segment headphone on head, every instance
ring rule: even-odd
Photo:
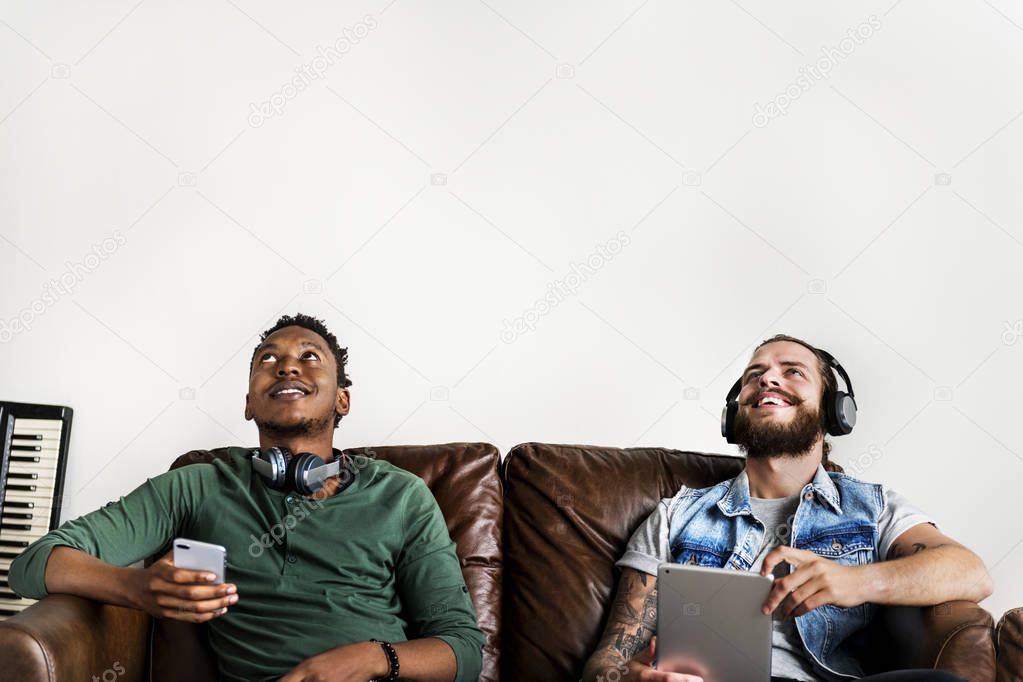
[[[857,411],[853,387],[848,374],[838,361],[829,352],[815,348],[814,350],[824,359],[826,363],[845,383],[848,392],[836,389],[830,397],[827,390],[822,399],[821,409],[824,414],[824,419],[827,435],[840,436],[851,433],[856,423]],[[738,396],[742,388],[741,376],[734,384],[727,395],[721,418],[721,434],[730,443],[735,443],[735,422],[739,407]]]
[[[253,468],[264,480],[267,486],[276,490],[293,491],[303,495],[310,495],[322,488],[327,478],[340,474],[340,486],[337,492],[343,491],[354,479],[354,475],[347,465],[347,456],[343,453],[327,464],[319,455],[311,453],[300,453],[294,456],[287,448],[274,446],[264,451],[257,448],[253,449],[251,460]]]

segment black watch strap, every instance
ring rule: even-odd
[[[371,682],[390,682],[398,680],[399,671],[400,667],[398,657],[396,652],[392,645],[388,642],[382,641],[375,639],[369,641],[380,644],[384,651],[389,663],[389,673],[387,677],[381,678],[376,678]]]

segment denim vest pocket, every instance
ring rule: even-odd
[[[874,529],[869,526],[853,526],[844,528],[830,529],[825,533],[799,543],[800,547],[841,565],[850,567],[872,563],[874,548]],[[833,622],[844,621],[854,625],[854,629],[867,625],[870,616],[866,603],[845,609],[831,604],[819,607],[823,615]]]
[[[722,568],[731,555],[731,551],[720,550],[687,540],[683,540],[671,548],[674,562],[680,564]]]
[[[832,529],[806,540],[799,540],[798,548],[810,551],[823,557],[843,565],[853,566],[871,563],[875,545],[874,539],[875,531],[873,527],[867,526],[854,526],[842,528]]]

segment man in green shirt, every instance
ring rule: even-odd
[[[356,467],[343,456],[341,471],[310,496],[291,489],[272,489],[252,465],[252,449],[230,448],[226,459],[186,466],[157,476],[119,500],[61,526],[29,546],[10,566],[9,585],[22,596],[39,599],[58,591],[143,610],[156,617],[208,624],[209,641],[225,681],[332,682],[396,678],[391,652],[397,656],[402,679],[460,682],[479,678],[483,641],[454,547],[437,504],[422,479],[385,462],[369,459]],[[332,448],[333,431],[349,409],[347,353],[320,320],[301,314],[283,317],[262,335],[251,362],[245,416],[258,426],[260,449],[285,448],[292,453],[313,453],[328,462],[342,455]],[[226,585],[208,585],[213,575],[174,567],[168,555],[145,570],[125,566],[167,549],[175,536],[218,544],[227,548]]]

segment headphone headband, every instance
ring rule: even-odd
[[[848,390],[847,393],[850,398],[855,398],[853,386],[850,377],[846,371],[834,356],[824,349],[814,349],[825,359],[828,364],[843,380]]]

